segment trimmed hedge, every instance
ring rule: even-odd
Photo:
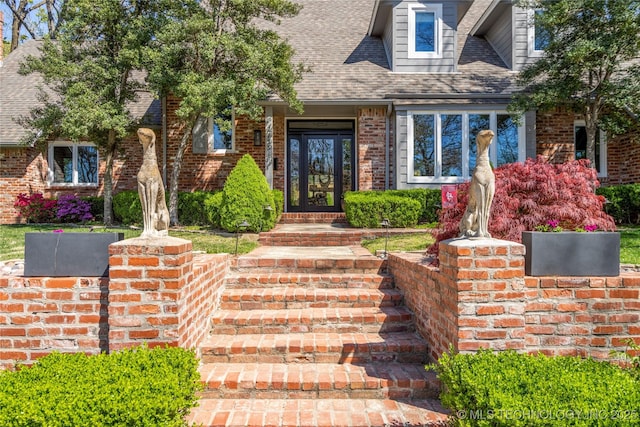
[[[634,426],[640,425],[640,383],[628,371],[610,363],[572,357],[547,357],[543,355],[519,354],[513,351],[493,353],[489,350],[482,350],[475,354],[444,354],[432,368],[436,371],[445,388],[440,397],[443,404],[452,410],[455,426]]]
[[[604,207],[605,211],[614,218],[615,222],[619,224],[640,224],[640,184],[626,184],[607,187],[601,187],[596,190],[596,194],[604,196],[606,200]]]
[[[345,195],[345,216],[350,225],[355,227],[378,228],[382,227],[381,222],[384,218],[388,219],[392,227],[411,227],[417,225],[422,210],[422,206],[420,202],[413,198],[373,191],[371,192],[347,192]]]
[[[141,225],[143,222],[143,217],[141,204],[138,193],[137,191],[129,190],[124,190],[114,195],[112,202],[114,216],[116,220],[122,224],[127,225],[137,224]]]
[[[193,351],[176,348],[154,348],[139,347],[107,355],[89,356],[82,354],[66,354],[54,353],[41,359],[30,368],[23,368],[14,372],[8,371],[0,372],[0,425],[7,427],[46,426],[55,427],[159,426],[187,426],[184,418],[197,403],[196,392],[202,388],[197,370],[198,362]]]
[[[215,197],[215,192],[195,191],[193,192],[182,192],[178,193],[178,218],[181,225],[210,225],[209,217],[207,209],[207,200]]]
[[[351,193],[360,194],[364,196],[374,197],[378,197],[382,194],[389,196],[395,196],[409,198],[418,201],[420,204],[420,211],[418,221],[420,223],[432,223],[438,221],[439,210],[441,209],[441,191],[438,189],[415,188],[415,189],[376,191],[361,191],[349,192]],[[345,210],[347,210],[347,201],[345,196]]]

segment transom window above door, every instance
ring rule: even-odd
[[[425,4],[417,3],[408,6],[408,56],[411,58],[437,58],[441,57],[442,47],[442,5],[438,4],[433,4],[429,5]]]
[[[480,130],[491,129],[496,135],[490,149],[490,159],[495,168],[504,164],[525,160],[525,141],[524,126],[518,126],[511,116],[505,112],[490,111],[484,112],[445,112],[413,111],[407,115],[407,170],[409,183],[454,183],[467,181],[475,167],[477,151],[475,138]]]

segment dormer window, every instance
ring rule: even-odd
[[[408,52],[410,58],[437,58],[441,57],[442,47],[442,5],[427,5],[421,3],[409,5],[409,29]]]
[[[541,28],[538,18],[542,15],[543,11],[542,9],[532,9],[529,13],[530,22],[528,30],[529,48],[529,56],[541,56],[543,53],[549,42],[548,32]]]

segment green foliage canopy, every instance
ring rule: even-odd
[[[41,47],[39,56],[28,58],[21,71],[25,73],[40,72],[47,87],[41,93],[43,104],[32,110],[30,116],[23,118],[22,123],[31,131],[25,140],[43,143],[58,136],[75,140],[89,140],[98,146],[106,162],[104,181],[104,220],[108,225],[112,220],[111,204],[112,188],[112,164],[120,141],[137,123],[129,109],[138,98],[139,92],[147,89],[141,72],[145,67],[144,49],[154,38],[155,31],[167,18],[162,12],[173,3],[168,0],[130,1],[108,0],[76,0],[65,5],[61,13],[56,41],[46,38]]]
[[[543,11],[535,16],[535,27],[548,37],[543,57],[525,67],[519,77],[518,84],[525,90],[515,98],[509,109],[520,114],[531,109],[547,111],[562,105],[568,109],[584,116],[587,134],[587,157],[595,166],[595,141],[598,128],[605,130],[611,135],[624,133],[638,123],[636,117],[640,110],[640,64],[637,60],[640,56],[640,0],[517,0],[516,5]]]
[[[294,84],[301,79],[303,65],[293,63],[294,52],[291,46],[273,30],[273,26],[279,23],[281,18],[295,16],[301,7],[290,0],[210,0],[204,1],[184,0],[179,7],[173,6],[174,16],[165,22],[157,33],[153,44],[149,49],[149,73],[148,80],[155,91],[164,95],[171,94],[180,99],[176,114],[181,123],[182,138],[174,162],[171,176],[169,209],[172,224],[177,223],[177,205],[178,181],[182,159],[198,117],[213,117],[221,130],[228,130],[232,125],[227,118],[232,108],[236,115],[247,115],[255,120],[263,112],[260,103],[270,96],[278,96],[298,112],[302,112],[302,106],[296,95]]]

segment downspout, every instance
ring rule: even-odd
[[[390,166],[390,119],[392,112],[392,105],[390,102],[387,106],[386,122],[385,149],[385,190],[389,190]]]
[[[167,188],[167,143],[168,139],[167,132],[167,105],[166,96],[161,97],[162,124],[161,122],[162,130],[162,153],[163,151],[162,160],[162,173],[163,181],[165,184],[165,188]]]

